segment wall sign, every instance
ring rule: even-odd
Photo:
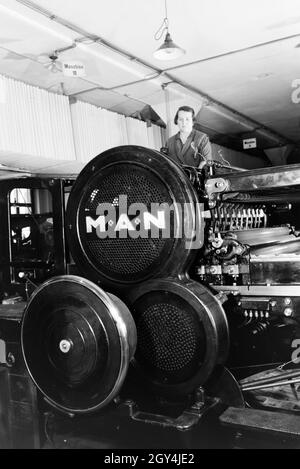
[[[250,138],[248,139],[244,139],[243,142],[243,149],[247,149],[256,148],[257,146],[257,142],[256,138]]]
[[[65,76],[74,77],[82,77],[86,75],[85,68],[85,67],[82,62],[75,61],[71,61],[69,62],[64,62],[62,63],[63,69],[63,73]]]

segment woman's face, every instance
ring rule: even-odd
[[[193,127],[193,118],[192,113],[188,111],[184,111],[180,110],[178,114],[177,124],[179,128],[180,132],[189,133],[192,131]]]

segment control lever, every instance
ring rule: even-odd
[[[18,276],[19,276],[20,279],[24,279],[25,281],[25,288],[26,298],[28,302],[30,296],[32,296],[29,293],[29,285],[32,285],[34,288],[34,290],[38,287],[30,278],[29,272],[27,275],[25,272],[19,272]]]

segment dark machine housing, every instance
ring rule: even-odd
[[[13,286],[24,285],[19,291],[26,302],[14,316],[19,328],[24,376],[31,376],[31,395],[38,390],[36,405],[31,402],[31,408],[37,409],[38,444],[54,447],[145,448],[178,448],[286,446],[300,446],[300,410],[297,387],[300,380],[299,230],[300,164],[247,171],[208,160],[203,170],[190,167],[182,168],[159,152],[136,146],[123,146],[108,150],[89,162],[74,182],[49,181],[46,185],[54,200],[51,234],[48,214],[38,213],[35,221],[15,213],[2,228],[2,242],[8,246],[2,259],[4,304]],[[2,315],[0,331],[4,343],[7,317],[7,310]],[[64,213],[64,184],[70,188],[66,217]],[[31,245],[24,237],[24,226],[30,227]],[[13,375],[15,363],[11,357],[9,381]],[[8,203],[7,196],[1,198],[4,214]],[[17,425],[10,416],[11,434]],[[34,187],[41,188],[46,184],[38,181]],[[39,236],[43,230],[43,246]],[[259,437],[264,429],[264,440]],[[4,236],[9,232],[10,242]]]

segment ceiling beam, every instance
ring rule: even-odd
[[[253,131],[259,132],[263,132],[264,135],[269,134],[271,140],[278,142],[278,145],[296,144],[299,143],[286,137],[269,127],[247,116],[215,99],[201,90],[173,76],[168,72],[176,70],[202,62],[215,59],[224,56],[238,53],[258,47],[262,47],[272,43],[289,39],[300,36],[300,33],[298,34],[263,43],[256,44],[245,48],[232,51],[216,56],[210,57],[164,70],[158,69],[150,64],[96,35],[92,34],[76,25],[54,14],[48,10],[41,7],[30,0],[15,0],[19,3],[57,23],[73,31],[78,33],[81,37],[75,40],[75,42],[83,42],[86,38],[105,47],[135,63],[147,68],[153,72],[155,76],[134,81],[111,88],[100,87],[102,86],[87,89],[75,94],[77,95],[100,88],[99,89],[106,91],[114,91],[123,87],[129,86],[151,80],[163,75],[168,80],[183,87],[199,96],[203,101],[203,99],[209,104],[219,107],[236,118],[236,122],[242,125],[242,122],[248,123],[253,127]],[[69,96],[76,96],[74,94]]]
[[[180,65],[174,66],[167,69],[164,71],[169,71],[180,70],[180,69],[195,65],[212,60],[216,60],[216,59],[225,57],[239,53],[246,52],[258,48],[267,46],[276,43],[281,42],[299,37],[300,37],[300,33],[287,36],[256,44],[239,49],[237,49],[223,53],[201,59]]]

